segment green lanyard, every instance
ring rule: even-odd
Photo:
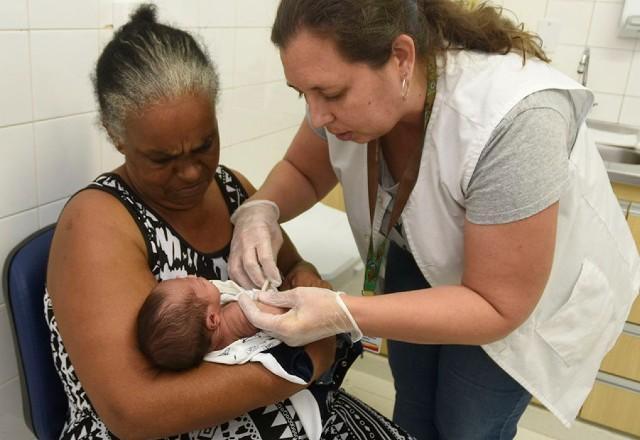
[[[365,269],[363,288],[363,295],[372,295],[378,293],[378,284],[380,271],[384,264],[389,242],[389,233],[400,217],[418,177],[427,126],[432,112],[435,99],[437,83],[437,68],[435,57],[431,57],[428,61],[427,86],[424,110],[424,124],[422,141],[414,150],[400,179],[395,202],[385,231],[380,231],[383,237],[382,241],[375,247],[374,242],[374,228],[373,224],[377,198],[379,163],[379,139],[369,142],[367,152],[368,190],[371,227],[371,231]]]

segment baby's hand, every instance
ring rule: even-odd
[[[321,278],[314,266],[307,262],[300,262],[288,273],[280,287],[281,290],[289,290],[298,287],[317,287],[321,288],[332,289],[331,284]]]

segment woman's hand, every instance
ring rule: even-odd
[[[281,290],[288,290],[300,287],[316,287],[328,289],[332,289],[331,284],[322,279],[316,268],[310,263],[302,260],[293,267],[287,274],[281,286]]]
[[[245,294],[240,294],[238,301],[245,314],[251,323],[271,335],[283,341],[290,346],[299,346],[340,333],[349,332],[353,341],[357,341],[362,337],[362,333],[345,304],[340,297],[343,293],[321,288],[309,287],[301,287],[289,291],[277,292],[270,291],[257,293],[257,300],[278,307],[291,308],[286,314],[276,315],[261,312],[254,301]]]
[[[228,266],[230,278],[243,287],[248,288],[261,287],[267,279],[274,286],[280,286],[282,282],[279,271],[276,265],[276,257],[283,242],[282,232],[278,224],[279,210],[275,203],[265,200],[256,200],[244,203],[231,215],[231,221],[235,225],[232,239]]]

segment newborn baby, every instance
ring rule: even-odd
[[[235,299],[242,289],[231,281],[223,282],[190,276],[185,278],[162,281],[154,287],[139,311],[137,322],[138,344],[142,352],[158,367],[173,370],[183,370],[195,367],[202,361],[206,354],[227,347],[236,340],[254,335],[259,331],[246,318]],[[260,303],[261,310],[276,314],[282,313],[286,310]]]

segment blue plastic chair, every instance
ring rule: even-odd
[[[51,225],[37,231],[17,245],[5,260],[3,279],[5,297],[11,323],[22,391],[23,411],[26,424],[38,439],[48,440],[58,439],[64,423],[68,406],[63,387],[55,369],[50,347],[50,335],[44,315],[43,302],[47,263],[55,225]]]

